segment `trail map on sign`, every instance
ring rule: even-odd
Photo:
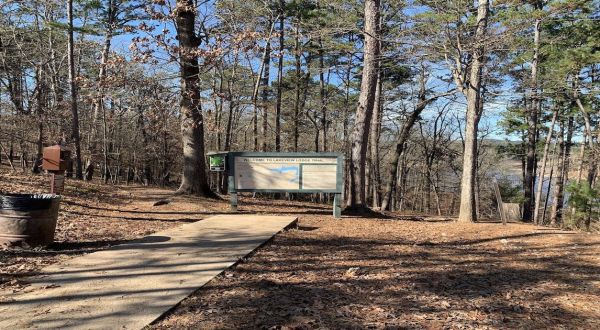
[[[336,190],[337,158],[287,157],[280,158],[274,157],[249,157],[239,156],[234,158],[235,174],[235,185],[236,189],[245,190],[255,189],[272,190]]]

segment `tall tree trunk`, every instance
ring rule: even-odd
[[[349,137],[349,117],[351,104],[350,99],[350,92],[352,69],[352,64],[353,53],[350,52],[347,54],[348,58],[348,64],[346,69],[345,86],[345,90],[343,116],[343,140],[344,162],[344,183],[351,182],[349,177],[350,171],[349,169],[350,165],[351,155]],[[349,190],[348,184],[344,185],[343,197],[344,199],[348,196]],[[353,42],[353,36],[354,35],[350,34],[349,39],[350,42]]]
[[[383,79],[381,70],[379,70],[375,100],[373,111],[373,116],[371,126],[371,136],[369,140],[371,155],[371,169],[372,203],[372,208],[378,208],[380,203],[381,178],[380,171],[380,146],[379,146],[381,130],[381,121],[383,113]]]
[[[177,38],[180,45],[179,56],[180,60],[181,92],[180,110],[181,114],[181,133],[183,145],[183,171],[181,184],[177,192],[185,194],[195,194],[207,196],[212,196],[207,180],[204,150],[204,125],[201,107],[199,84],[199,63],[198,56],[194,51],[199,47],[201,40],[195,34],[195,22],[196,14],[193,0],[177,0],[176,7],[176,14]]]
[[[534,198],[533,188],[535,183],[536,155],[536,150],[538,130],[537,127],[538,123],[539,103],[537,89],[538,91],[538,68],[540,40],[541,22],[541,18],[536,18],[534,25],[534,36],[533,59],[531,65],[531,98],[528,116],[526,167],[524,186],[524,201],[522,217],[523,221],[528,222],[532,221],[532,209]],[[540,0],[534,4],[536,10],[540,10],[543,5]],[[533,214],[537,214],[536,210]]]
[[[555,186],[554,198],[554,203],[552,208],[551,221],[551,225],[561,225],[563,220],[564,189],[564,185],[568,182],[568,177],[570,158],[570,152],[574,125],[572,116],[569,116],[567,123],[567,127],[566,138],[564,131],[564,123],[561,123],[561,127],[559,131],[560,145],[559,147],[560,151],[558,167],[558,174]]]
[[[47,96],[46,91],[47,91],[46,87],[43,67],[41,65],[36,68],[36,83],[37,87],[36,104],[36,110],[38,134],[37,145],[36,144],[37,150],[36,159],[33,165],[32,172],[35,173],[39,173],[42,165],[44,133],[44,108],[48,102],[46,100]]]
[[[285,20],[284,9],[284,1],[280,0],[279,4],[280,8],[279,29],[279,52],[278,67],[277,90],[277,96],[275,114],[275,151],[280,153],[281,149],[281,116],[282,94],[283,65],[284,57],[285,44],[284,43],[284,24]]]
[[[327,146],[328,142],[327,139],[327,107],[326,100],[327,96],[326,91],[325,75],[324,52],[323,44],[321,38],[319,38],[319,69],[320,103],[321,113],[320,122],[320,126],[322,130],[322,151],[327,151]],[[318,133],[318,126],[316,135]]]
[[[233,123],[234,109],[235,111],[234,92],[233,87],[237,69],[237,59],[233,67],[231,77],[228,82],[228,117],[226,127],[224,147],[224,151],[230,151],[231,147],[232,127]]]
[[[295,63],[295,92],[294,107],[294,111],[293,144],[293,148],[294,152],[298,152],[299,128],[300,100],[302,80],[301,77],[301,55],[299,39],[299,30],[300,20],[299,18],[297,24],[295,28],[294,47]]]
[[[535,198],[534,211],[533,221],[535,224],[539,224],[539,214],[541,203],[541,198],[546,167],[549,151],[550,146],[552,138],[554,127],[558,114],[558,109],[555,109],[553,115],[549,130],[547,134],[543,152],[541,168],[538,179]]]
[[[68,57],[69,75],[70,97],[71,95],[70,105],[72,116],[71,139],[75,146],[75,158],[76,172],[75,174],[77,179],[83,179],[83,175],[81,153],[81,148],[79,126],[79,118],[77,100],[77,86],[75,69],[74,46],[73,9],[73,0],[67,0],[68,22]]]
[[[311,80],[311,71],[312,55],[309,51],[306,60],[306,74],[304,75],[303,82],[303,90],[302,99],[300,103],[299,109],[300,113],[304,113],[304,111],[309,94],[310,91],[309,88]],[[307,118],[311,119],[311,117],[307,115]],[[318,134],[317,137],[317,142],[315,143],[318,143]]]
[[[98,77],[98,93],[96,97],[93,101],[92,121],[90,129],[88,145],[88,156],[85,168],[85,180],[91,180],[94,172],[93,169],[94,165],[93,158],[96,152],[97,142],[97,124],[103,101],[104,95],[104,82],[106,78],[107,72],[106,68],[112,41],[116,8],[116,4],[114,0],[108,0],[107,9],[107,15],[106,30],[100,62]]]
[[[236,76],[237,63],[237,57],[234,63],[232,71],[231,76],[228,82],[228,97],[228,114],[225,134],[224,151],[230,151],[231,147],[232,140],[233,118],[235,114],[236,102],[234,102],[234,92],[233,87]],[[226,175],[223,175],[221,180],[219,189],[221,193],[225,194],[227,192],[228,184],[228,180]]]
[[[271,52],[270,39],[267,41],[265,55],[263,59],[263,66],[264,68],[262,80],[262,100],[261,104],[262,112],[262,136],[261,151],[267,151],[268,131],[268,119],[269,97],[269,87],[270,65]]]
[[[224,84],[225,76],[224,78],[223,66],[224,64],[222,60],[221,64],[221,68],[217,71],[219,71],[219,82],[218,93],[214,94],[219,94],[214,97],[215,106],[215,110],[214,117],[213,121],[215,126],[215,137],[214,146],[215,150],[221,150],[221,120],[223,111],[224,97],[223,98],[224,90]],[[216,90],[216,83],[215,85],[213,90]],[[216,80],[216,74],[215,77]]]
[[[348,122],[351,104],[350,99],[350,88],[351,82],[352,68],[350,62],[353,54],[348,54],[349,60],[348,67],[346,71],[346,76],[345,80],[346,80],[345,86],[343,122],[343,132],[344,150],[347,157],[349,154],[349,143]]]
[[[266,60],[267,56],[270,56],[270,41],[274,28],[275,24],[271,22],[270,27],[270,31],[267,37],[267,45],[264,49],[259,70],[256,76],[256,80],[252,97],[253,109],[253,117],[252,121],[253,127],[253,150],[258,151],[259,144],[258,139],[258,106],[257,102],[258,94],[263,78],[262,78]]]
[[[461,182],[461,197],[460,210],[458,218],[458,222],[474,222],[477,218],[475,203],[475,186],[477,143],[478,122],[481,92],[481,80],[484,57],[485,55],[484,42],[487,26],[489,10],[489,4],[488,0],[479,0],[478,6],[477,23],[477,29],[475,33],[475,48],[470,70],[470,77],[467,92],[467,109],[465,133],[465,146],[463,158],[463,170]]]
[[[565,136],[564,119],[560,119],[559,128],[557,139],[559,142],[559,150],[557,168],[557,176],[556,181],[554,186],[553,197],[553,203],[550,217],[550,225],[555,226],[559,224],[562,219],[563,193],[563,189],[565,169],[564,163],[565,159]]]
[[[380,51],[379,46],[379,36],[380,0],[366,0],[364,10],[364,49],[363,68],[360,94],[356,114],[354,126],[350,139],[351,143],[351,155],[349,191],[349,195],[347,198],[347,206],[352,209],[358,211],[363,211],[367,207],[365,199],[365,170],[366,156],[371,118],[373,113],[373,108],[377,83],[378,59]]]

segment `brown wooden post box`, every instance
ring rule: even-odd
[[[62,146],[58,145],[46,147],[43,150],[43,157],[42,168],[48,171],[52,172],[61,171],[65,171],[68,167],[70,161],[71,155],[71,151]]]

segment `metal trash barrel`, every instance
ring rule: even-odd
[[[24,243],[31,247],[44,246],[53,243],[59,209],[60,196],[51,194],[6,194],[0,196],[0,244],[22,245]]]

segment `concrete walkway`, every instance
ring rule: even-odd
[[[295,223],[296,217],[237,215],[214,217],[149,236],[138,243],[126,244],[72,259],[65,263],[44,269],[43,275],[32,279],[33,285],[23,292],[8,295],[15,300],[0,304],[0,329],[47,328],[108,329],[139,329],[149,324],[201,286],[267,241],[277,233]]]

